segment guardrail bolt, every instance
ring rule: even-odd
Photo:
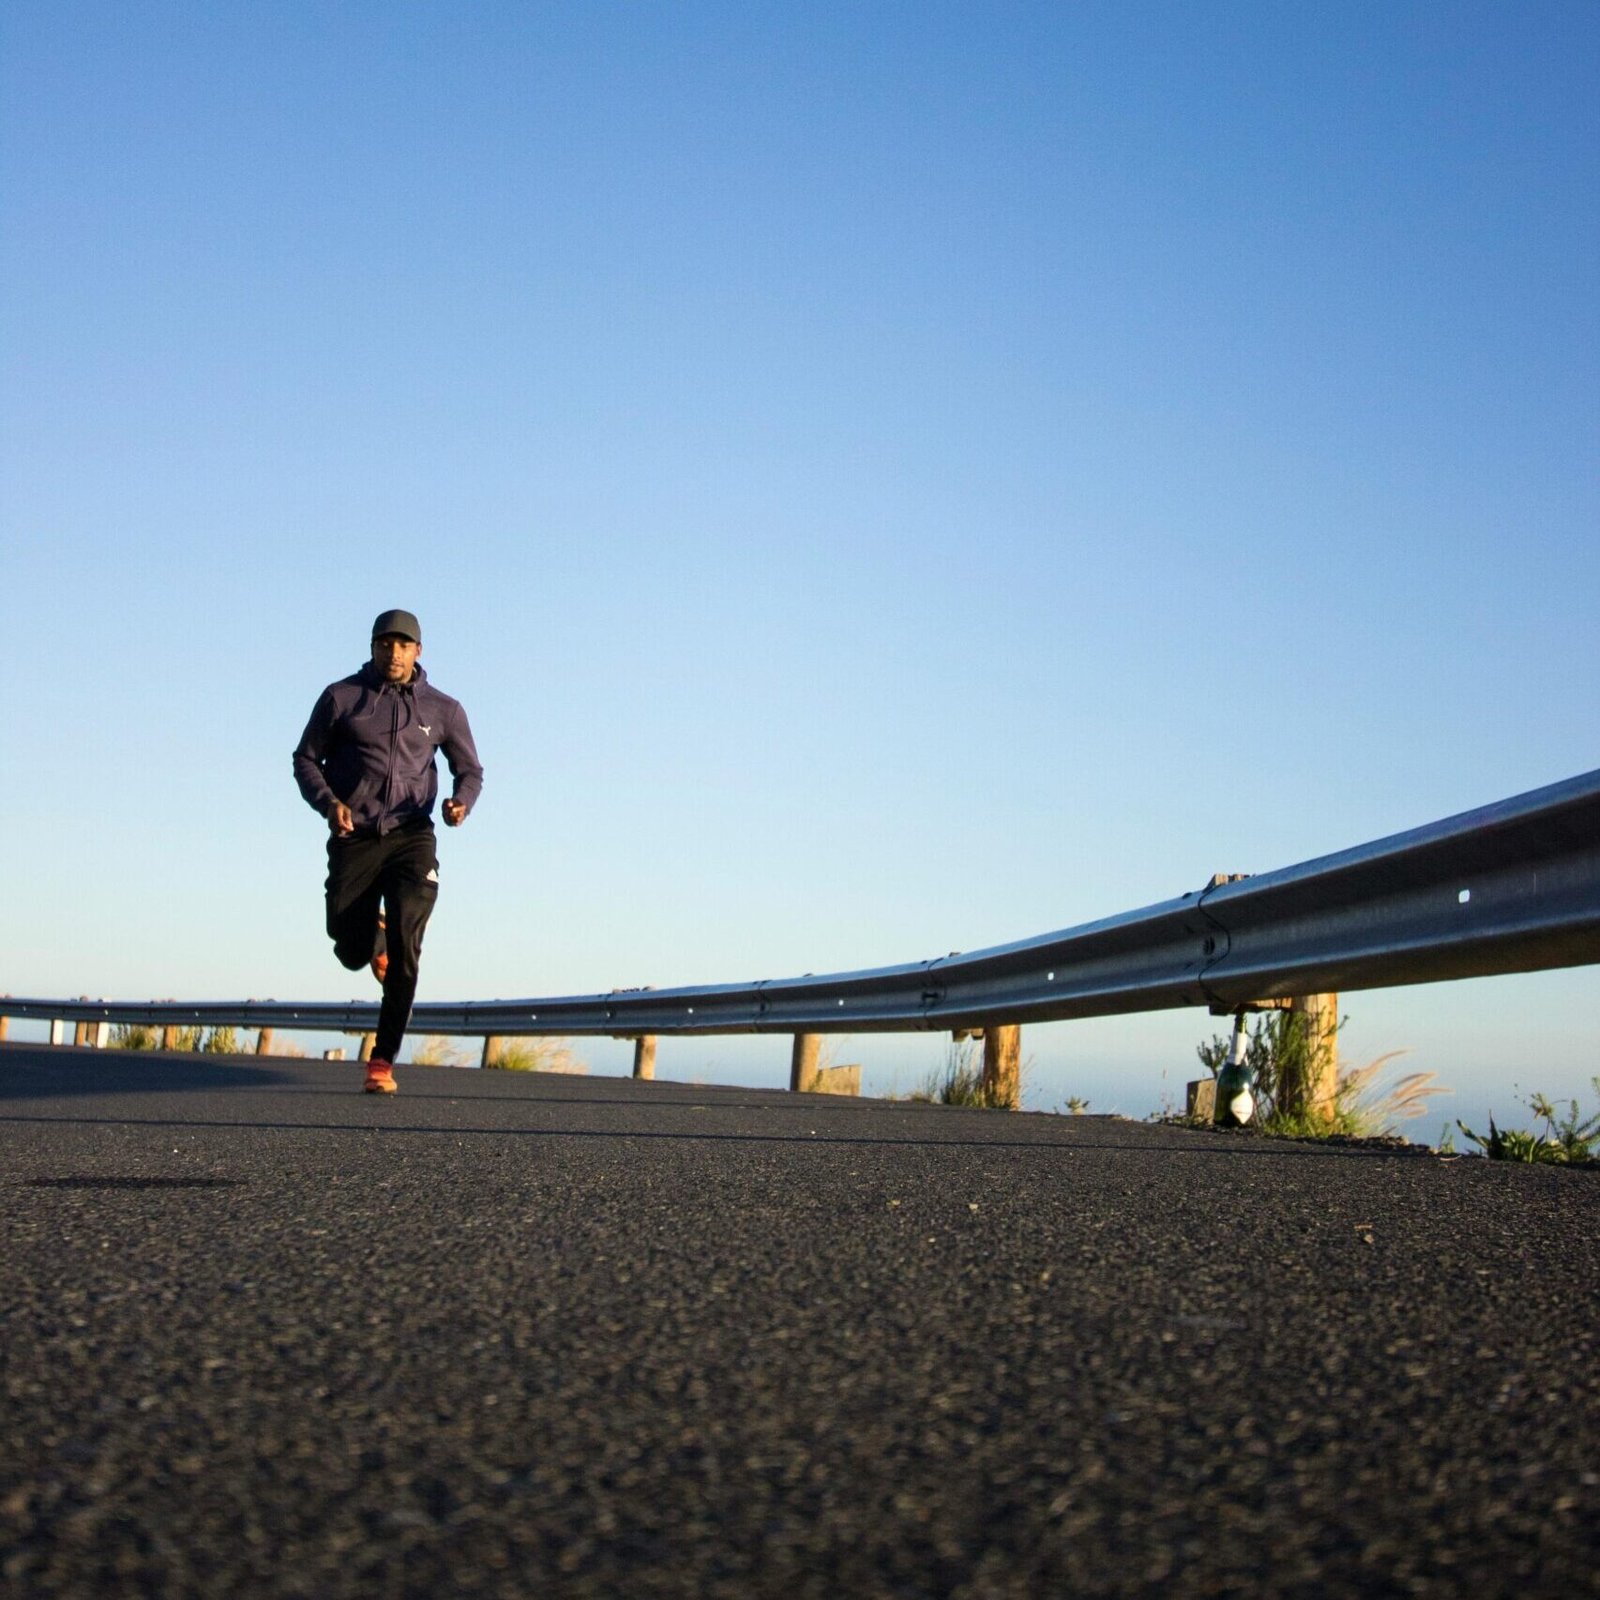
[[[1216,1081],[1214,1125],[1221,1127],[1244,1127],[1252,1120],[1255,1109],[1251,1074],[1246,1064],[1247,1036],[1246,1032],[1247,1014],[1242,1010],[1236,1013],[1228,1058]]]

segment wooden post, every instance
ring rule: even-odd
[[[984,1032],[984,1062],[982,1082],[988,1104],[999,1108],[1018,1109],[1020,1105],[1020,1025],[987,1026]]]
[[[84,1047],[89,1043],[88,1034],[90,1026],[88,1022],[79,1020],[74,1025],[74,1038],[73,1042],[75,1047]]]
[[[54,1045],[61,1045],[64,1041],[65,1026],[63,1020],[55,1019],[50,1022],[49,1044]]]
[[[178,1026],[173,1024],[165,1024],[162,1029],[162,1042],[161,1049],[169,1051],[176,1050],[178,1041]]]
[[[816,1087],[820,1046],[820,1034],[795,1034],[791,1062],[791,1075],[790,1088],[792,1092],[813,1092]]]
[[[1338,994],[1331,992],[1294,997],[1290,1005],[1291,1014],[1303,1017],[1307,1047],[1306,1074],[1303,1082],[1282,1086],[1287,1096],[1286,1110],[1310,1112],[1324,1122],[1332,1122],[1336,1111],[1338,1079],[1337,1031],[1338,1027]]]
[[[816,1070],[812,1092],[844,1096],[860,1096],[861,1067],[860,1063],[844,1063]]]
[[[481,1068],[487,1069],[497,1068],[504,1040],[498,1036],[485,1036],[480,1062]]]
[[[264,1027],[259,1030],[255,1050],[255,1054],[259,1056],[272,1054],[273,1049],[274,1035],[273,1029]]]
[[[5,1015],[0,1015],[0,1041],[4,1041],[7,1037],[9,1019]]]
[[[633,1079],[638,1080],[653,1080],[655,1075],[655,1063],[657,1040],[656,1036],[637,1036],[634,1042]]]
[[[370,1060],[376,1037],[375,1033],[365,1033],[361,1035],[358,1051],[358,1060],[365,1062]]]
[[[103,1021],[92,1025],[91,1042],[93,1047],[99,1049],[108,1048],[110,1029],[111,1024]]]

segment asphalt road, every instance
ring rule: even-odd
[[[351,1065],[106,1053],[0,1045],[1,1591],[16,1596],[253,1596],[984,1597],[1148,1594],[1570,1596],[1600,1592],[1599,1175],[1133,1124],[587,1078],[402,1068],[399,1097],[364,1097]]]

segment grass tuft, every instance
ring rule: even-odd
[[[574,1053],[565,1039],[538,1037],[510,1039],[503,1041],[494,1069],[506,1071],[527,1071],[573,1075],[585,1075],[588,1071],[587,1064]]]
[[[473,1056],[447,1036],[436,1035],[425,1037],[413,1047],[411,1064],[438,1067],[465,1067],[473,1064]]]
[[[1005,1109],[1004,1103],[988,1091],[983,1080],[983,1047],[980,1041],[969,1039],[950,1043],[944,1065],[908,1096],[911,1101],[986,1109]]]

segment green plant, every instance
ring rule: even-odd
[[[1468,1139],[1479,1145],[1488,1159],[1527,1163],[1559,1162],[1565,1159],[1558,1145],[1525,1130],[1503,1131],[1497,1128],[1491,1113],[1488,1136],[1478,1134],[1458,1120],[1457,1125]]]
[[[1085,1098],[1077,1096],[1070,1096],[1066,1102],[1066,1109],[1070,1115],[1079,1115],[1085,1113],[1089,1108],[1089,1101]]]
[[[1567,1116],[1559,1121],[1553,1103],[1546,1097],[1537,1093],[1527,1102],[1531,1111],[1546,1122],[1547,1138],[1559,1143],[1569,1162],[1594,1159],[1596,1143],[1600,1143],[1600,1110],[1587,1119],[1581,1119],[1577,1099],[1570,1100]],[[1590,1081],[1596,1093],[1600,1096],[1600,1075]]]
[[[1402,1051],[1389,1052],[1364,1065],[1337,1072],[1331,1101],[1314,1099],[1314,1086],[1323,1076],[1318,1054],[1331,1049],[1344,1021],[1318,1031],[1304,1012],[1279,1010],[1256,1017],[1247,1032],[1245,1065],[1252,1077],[1259,1128],[1270,1134],[1304,1138],[1341,1134],[1365,1138],[1394,1132],[1397,1124],[1424,1114],[1429,1098],[1452,1091],[1434,1084],[1436,1073],[1412,1073],[1386,1085],[1379,1081],[1384,1070]],[[1201,1061],[1215,1076],[1228,1055],[1229,1040],[1219,1035],[1196,1049]]]
[[[1595,1146],[1600,1143],[1600,1111],[1587,1118],[1581,1118],[1577,1100],[1570,1101],[1567,1116],[1560,1118],[1554,1104],[1542,1093],[1535,1093],[1525,1102],[1534,1116],[1544,1121],[1546,1130],[1543,1134],[1526,1130],[1500,1130],[1490,1116],[1488,1135],[1480,1135],[1458,1120],[1456,1125],[1468,1139],[1479,1146],[1489,1159],[1538,1164],[1567,1164],[1595,1159]],[[1600,1076],[1591,1081],[1596,1092],[1600,1095]]]
[[[108,1047],[129,1050],[150,1050],[156,1048],[159,1042],[159,1034],[155,1028],[134,1024],[116,1024],[111,1027],[108,1039]]]

